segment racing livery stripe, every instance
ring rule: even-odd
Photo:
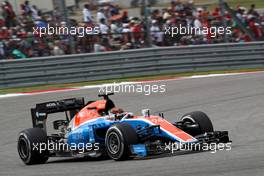
[[[156,125],[158,125],[165,130],[171,133],[172,134],[173,134],[181,139],[186,142],[193,141],[193,137],[186,133],[180,129],[176,127],[170,123],[166,120],[162,119],[161,121],[159,117],[159,120],[154,120],[147,118],[145,119],[149,120]]]
[[[160,125],[160,128],[170,136],[173,138],[176,138],[178,141],[187,143],[192,142],[197,142],[197,139],[196,139],[190,135],[181,130],[168,122],[167,120],[167,123],[171,125],[164,125],[166,124],[164,122],[162,126],[159,124],[149,120],[146,118],[135,118],[133,119],[126,119],[123,121],[143,121],[151,125]],[[164,121],[166,121],[165,119]]]
[[[194,140],[194,138],[180,129],[176,127],[170,123],[166,120],[162,119],[159,117],[158,117],[155,119],[154,119],[150,117],[151,118],[146,118],[146,120],[149,120],[156,125],[158,125],[163,129],[168,132],[169,132],[174,135],[186,142],[189,142]]]

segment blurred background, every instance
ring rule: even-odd
[[[264,40],[264,0],[153,0],[47,0],[43,1],[39,0],[0,0],[1,4],[0,13],[0,59],[19,59],[36,57],[53,56],[72,54],[125,50],[143,48],[172,46],[195,45],[202,45],[220,43],[231,43],[235,42],[240,43]],[[98,27],[100,31],[99,34],[80,37],[73,35],[48,35],[40,37],[38,34],[33,34],[33,27],[47,27],[48,23],[50,26],[65,27]],[[218,35],[214,37],[210,34],[179,35],[172,37],[165,33],[165,28],[169,26],[177,27],[181,25],[185,26],[201,28],[206,27],[232,27],[232,35]]]

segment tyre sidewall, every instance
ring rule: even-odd
[[[29,140],[27,135],[23,132],[22,132],[19,134],[18,145],[17,147],[19,155],[21,159],[25,164],[30,163],[30,161],[32,158],[32,146],[33,148],[31,141]],[[27,151],[28,156],[27,154],[27,156],[23,156],[22,152],[21,154],[20,143],[22,139],[26,144],[27,149],[26,149]]]
[[[47,148],[47,136],[45,132],[41,129],[37,128],[29,128],[31,129],[24,130],[19,133],[19,135],[17,147],[19,155],[21,159],[24,163],[28,165],[35,164],[40,164],[44,163],[48,160],[49,156],[49,153],[47,149],[40,152],[40,145],[45,143]],[[20,141],[23,140],[26,142],[27,152],[28,156],[24,157],[26,156],[21,155],[20,147]],[[36,145],[38,145],[38,148],[36,148]]]
[[[123,157],[121,156],[125,154],[124,152],[126,152],[125,149],[126,146],[124,136],[120,129],[116,126],[112,126],[111,128],[110,126],[111,130],[110,128],[106,135],[106,149],[109,156],[113,159],[117,160]],[[118,137],[120,141],[120,145],[119,150],[116,154],[111,153],[108,147],[109,147],[108,140],[108,138],[111,133],[115,133]]]
[[[199,126],[199,132],[197,133],[203,134],[204,133],[209,132],[213,132],[214,130],[213,131],[213,126],[211,121],[209,117],[204,113],[200,111],[194,111],[196,112],[192,112],[184,115],[181,119],[181,121],[191,121],[193,123],[197,123]],[[200,134],[196,134],[198,135]]]

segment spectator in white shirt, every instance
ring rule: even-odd
[[[94,52],[102,52],[106,50],[105,47],[98,43],[95,43],[94,46]]]
[[[89,5],[87,4],[84,5],[83,14],[84,22],[88,22],[86,23],[92,22],[92,18],[91,13],[89,9]]]
[[[203,26],[200,19],[202,18],[198,17],[194,20],[195,34],[196,35],[203,35],[203,34],[202,30]]]
[[[103,19],[107,20],[106,15],[105,17],[104,10],[103,9],[99,9],[99,11],[97,13],[97,22],[99,23],[101,19]]]
[[[105,19],[101,19],[100,22],[99,26],[101,34],[108,34],[109,30],[109,28],[106,24]]]
[[[39,18],[40,16],[38,14],[38,10],[36,6],[37,5],[33,5],[31,9],[33,19],[35,20]]]
[[[156,44],[161,45],[161,44],[163,41],[163,33],[160,28],[158,24],[157,20],[152,20],[152,25],[150,29],[151,33],[152,39]]]
[[[128,23],[127,23],[123,24],[122,28],[123,26],[122,33],[130,33],[131,31],[131,30]]]

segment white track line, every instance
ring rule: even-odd
[[[35,95],[51,93],[64,92],[80,90],[91,89],[95,89],[103,87],[112,86],[116,85],[116,86],[120,85],[131,84],[137,84],[152,83],[156,82],[173,81],[183,80],[192,79],[208,78],[215,77],[233,76],[238,75],[252,74],[259,73],[264,73],[264,71],[258,71],[254,72],[245,72],[235,73],[217,74],[199,75],[190,76],[186,77],[181,77],[169,79],[155,80],[148,81],[130,82],[113,83],[97,85],[92,85],[79,87],[75,87],[63,90],[49,90],[41,92],[25,93],[16,93],[0,95],[0,99],[13,97],[24,96]]]
[[[13,97],[22,96],[26,94],[20,93],[14,93],[12,94],[8,94],[0,95],[0,99],[4,98],[8,98]]]

